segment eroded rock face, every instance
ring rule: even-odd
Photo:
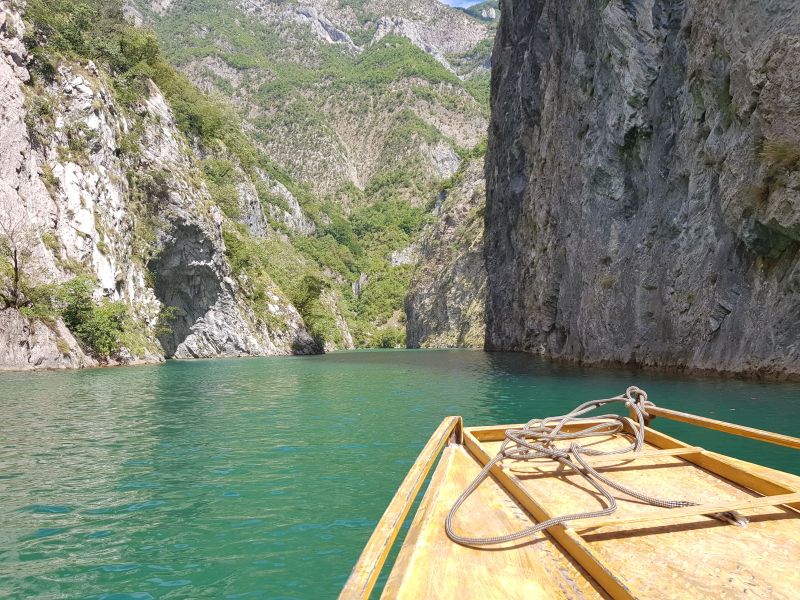
[[[294,20],[309,27],[314,34],[320,39],[332,44],[340,44],[344,46],[354,53],[359,53],[362,49],[355,45],[350,36],[345,32],[335,26],[326,16],[321,14],[314,8],[307,6],[300,6],[288,10],[284,12],[284,16],[289,19]]]
[[[409,348],[430,347],[482,347],[484,340],[484,306],[486,290],[486,273],[483,254],[483,210],[485,199],[485,182],[483,178],[483,162],[479,159],[471,159],[465,165],[456,186],[443,194],[436,222],[425,231],[419,251],[419,259],[405,303],[406,315],[406,343]]]
[[[8,309],[0,311],[0,370],[13,369],[21,370],[32,369],[66,369],[96,366],[97,362],[83,352],[70,332],[60,321],[51,327],[41,322],[32,322],[17,311]]]
[[[150,4],[153,11],[161,14],[165,14],[172,7],[176,0],[152,0]]]
[[[401,17],[394,16],[379,18],[376,24],[376,30],[373,38],[372,43],[376,43],[388,35],[395,35],[406,38],[413,44],[434,58],[450,71],[454,71],[452,67],[445,57],[443,52],[437,47],[427,41],[420,24]]]
[[[172,111],[155,85],[130,114],[117,104],[106,75],[94,65],[62,62],[52,82],[31,84],[25,66],[24,25],[19,13],[25,3],[0,2],[0,218],[21,217],[29,224],[30,278],[36,283],[62,283],[79,273],[91,275],[97,282],[94,298],[124,302],[137,330],[139,348],[122,348],[119,354],[101,362],[88,356],[61,321],[30,320],[14,308],[0,309],[0,369],[73,368],[95,365],[162,361],[165,356],[181,358],[320,352],[296,309],[275,289],[264,290],[270,298],[270,324],[256,318],[228,264],[222,234],[223,217],[197,176],[196,152],[178,130]],[[246,223],[256,236],[266,233],[267,221],[251,181],[238,189]],[[165,334],[158,325],[165,309],[171,313],[171,333]]]
[[[271,216],[278,221],[294,232],[303,235],[311,235],[316,231],[316,227],[313,221],[306,216],[299,203],[292,193],[281,183],[273,180],[265,174],[260,174],[263,182],[268,186],[270,193],[282,201],[283,206],[279,206],[273,203],[269,205],[269,211]]]
[[[487,163],[486,256],[489,275],[486,348],[526,351],[581,361],[652,365],[785,376],[800,374],[800,242],[797,228],[800,200],[800,4],[791,0],[686,0],[615,0],[591,3],[550,0],[503,1],[501,23],[493,57],[492,114]]]
[[[2,1],[0,5],[0,217],[9,222],[24,222],[30,225],[26,243],[31,254],[28,264],[37,272],[46,273],[54,269],[53,258],[34,233],[40,224],[51,222],[57,214],[57,209],[40,177],[40,166],[32,150],[25,121],[25,98],[22,85],[30,79],[26,66],[27,53],[21,39],[26,29],[18,11],[12,9],[10,2]],[[84,354],[71,334],[60,320],[52,324],[30,321],[14,308],[2,308],[0,312],[0,369],[71,368],[96,365],[96,361]]]

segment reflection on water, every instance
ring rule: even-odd
[[[583,400],[617,394],[633,383],[647,389],[652,400],[663,405],[795,435],[800,434],[800,386],[711,379],[680,378],[624,371],[573,368],[543,363],[528,356],[462,351],[380,351],[342,353],[319,357],[173,362],[160,366],[62,373],[0,374],[0,596],[54,598],[334,598],[389,499],[431,431],[448,414],[462,414],[468,424],[521,422],[535,416],[561,414]],[[698,430],[680,424],[656,421],[662,430],[703,446],[800,473],[800,466],[790,450]]]

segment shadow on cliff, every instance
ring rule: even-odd
[[[294,339],[291,343],[291,353],[294,355],[308,356],[313,355],[325,354],[325,339],[319,336],[314,336],[309,339],[304,339],[299,337]]]
[[[148,264],[148,268],[155,275],[154,288],[155,294],[165,307],[173,307],[169,324],[158,337],[167,358],[173,357],[179,347],[192,332],[192,328],[198,320],[202,318],[216,302],[222,291],[222,282],[214,261],[214,248],[212,242],[198,225],[183,222],[176,224],[170,233],[172,239]]]

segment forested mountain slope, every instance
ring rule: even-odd
[[[5,368],[71,367],[181,358],[313,352],[364,345],[396,346],[405,342],[403,302],[417,257],[416,240],[433,220],[437,194],[480,141],[486,117],[486,56],[491,30],[477,20],[433,3],[395,3],[341,6],[350,32],[341,40],[313,7],[224,2],[159,2],[145,6],[95,0],[0,2],[0,40],[3,101],[0,115],[1,286],[0,365]],[[156,25],[161,42],[147,29],[148,24]],[[395,11],[388,21],[378,14]]]
[[[154,28],[172,62],[208,93],[231,105],[242,115],[245,134],[290,180],[306,226],[301,229],[281,218],[281,204],[266,198],[269,227],[286,234],[296,250],[318,264],[327,276],[322,280],[352,331],[356,345],[402,346],[404,335],[403,300],[418,259],[418,238],[423,228],[438,218],[432,213],[441,185],[457,172],[464,158],[484,139],[488,113],[489,56],[494,32],[491,24],[433,0],[272,2],[264,0],[181,0],[157,2],[138,1],[131,7],[130,18]],[[341,339],[334,334],[326,337],[341,348]]]
[[[487,112],[488,71],[482,66],[491,49],[488,29],[482,24],[433,0],[379,2],[271,2],[267,0],[176,0],[172,2],[138,2],[140,18],[153,25],[172,61],[207,91],[218,92],[243,111],[250,133],[263,150],[293,177],[320,195],[330,194],[342,203],[360,202],[364,189],[368,200],[391,182],[393,190],[419,202],[418,193],[427,182],[449,176],[458,165],[457,149],[473,147],[484,135]]]

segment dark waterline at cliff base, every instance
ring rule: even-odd
[[[128,369],[0,374],[2,432],[0,436],[0,596],[16,598],[334,598],[383,510],[428,436],[445,415],[462,414],[467,424],[509,423],[560,413],[585,400],[617,394],[633,383],[642,386],[659,405],[794,435],[800,434],[800,385],[683,377],[621,370],[583,369],[542,362],[525,355],[489,354],[478,351],[358,351],[314,357],[178,362]],[[791,450],[657,420],[656,426],[691,443],[800,474],[800,465]]]

